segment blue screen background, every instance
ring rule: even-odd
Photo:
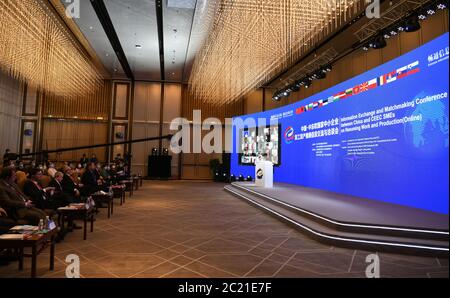
[[[281,165],[274,168],[274,182],[283,182],[407,206],[448,214],[449,190],[448,97],[412,107],[395,110],[395,120],[407,116],[422,116],[421,121],[412,122],[343,133],[339,124],[339,134],[308,139],[291,139],[284,135],[286,129],[292,127],[295,135],[303,134],[302,127],[309,124],[371,111],[433,95],[448,92],[449,86],[449,72],[448,55],[449,37],[448,33],[400,57],[347,81],[299,102],[277,109],[239,117],[245,120],[247,117],[271,119],[271,117],[285,113],[286,117],[279,119],[281,126]],[[327,98],[338,93],[411,64],[419,60],[419,72],[397,80],[388,84],[380,85],[379,80],[376,88],[332,103],[320,108],[298,114],[296,112],[298,108]],[[349,154],[346,148],[349,139],[376,138],[380,140],[396,140],[377,143],[369,155]],[[231,159],[231,174],[254,177],[254,166],[239,165],[235,149]],[[314,149],[317,143],[337,146],[328,151],[329,156],[318,156]],[[236,129],[233,129],[233,148],[236,148]],[[436,53],[444,53],[436,64]]]

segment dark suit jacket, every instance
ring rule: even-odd
[[[63,188],[61,183],[59,183],[54,179],[52,179],[48,186],[49,187],[54,187],[55,189],[55,193],[63,193]]]
[[[12,213],[13,209],[20,208],[24,208],[25,206],[25,202],[27,198],[23,194],[18,192],[18,187],[16,190],[15,187],[8,184],[3,180],[0,179],[0,206],[1,206],[6,209],[7,213]]]
[[[62,187],[64,193],[74,195],[75,191],[75,189],[79,189],[78,188],[77,186],[69,176],[65,174],[61,183]]]
[[[91,194],[96,192],[99,188],[97,182],[97,176],[95,172],[95,171],[86,170],[82,177],[81,181],[83,185],[84,185],[83,190],[84,195],[91,195]]]
[[[29,179],[25,182],[24,187],[24,192],[30,199],[38,208],[45,209],[44,206],[46,206],[46,201],[50,200],[49,199],[47,195],[43,190],[38,188],[32,180]]]

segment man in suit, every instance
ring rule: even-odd
[[[83,154],[82,158],[80,160],[79,165],[80,163],[83,168],[86,167],[89,161],[89,160],[86,155],[87,154]]]
[[[53,193],[55,189],[53,187],[49,187],[43,188],[39,182],[42,178],[43,174],[42,170],[38,169],[32,169],[29,174],[30,174],[30,178],[25,182],[24,187],[24,193],[31,198],[31,199],[36,206],[41,209],[47,209],[56,210],[57,208],[67,206],[66,202],[52,198]]]
[[[96,168],[96,164],[91,162],[88,166],[82,177],[81,181],[84,186],[82,190],[84,196],[89,196],[96,192],[100,189],[99,184],[101,182],[98,177],[99,175]]]
[[[62,183],[64,175],[62,172],[57,172],[56,171],[55,176],[49,184],[49,188],[50,187],[54,188],[53,195],[52,193],[51,199],[58,201],[67,205],[71,203],[75,203],[76,201],[75,197],[71,194],[64,192],[64,189]]]
[[[29,199],[19,188],[15,182],[16,180],[16,171],[11,168],[4,168],[0,176],[0,206],[5,209],[12,218],[21,219],[29,221],[33,225],[38,225],[40,219],[44,219],[47,215],[44,211],[33,207],[33,203]]]
[[[73,178],[73,171],[71,167],[67,165],[64,169],[64,173],[63,178],[61,182],[61,185],[64,193],[74,197],[79,203],[80,200],[80,188],[83,186],[75,182]]]
[[[60,205],[66,206],[72,203],[78,203],[79,201],[71,194],[65,193],[64,190],[62,183],[63,182],[64,174],[61,172],[56,172],[55,175],[54,179],[50,182],[49,187],[55,188],[54,189],[53,193],[50,199],[56,202]],[[73,229],[79,229],[82,227],[78,227],[72,220],[69,220],[68,225]]]
[[[1,207],[0,208],[0,234],[3,234],[7,232],[13,227],[15,226],[15,221],[9,218],[7,213],[6,210]]]

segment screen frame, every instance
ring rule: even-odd
[[[241,145],[243,133],[252,129],[256,130],[256,137],[257,139],[259,135],[259,131],[268,128],[270,129],[274,127],[278,127],[278,162],[277,164],[273,164],[274,167],[279,167],[282,165],[281,146],[281,130],[282,126],[281,123],[277,123],[279,124],[274,124],[270,125],[255,127],[247,127],[243,128],[236,132],[239,134],[239,148],[241,148]],[[254,163],[242,163],[242,159],[243,153],[239,151],[238,156],[238,164],[241,166],[256,166],[256,164]]]

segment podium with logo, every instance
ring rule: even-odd
[[[255,184],[257,187],[272,188],[273,188],[273,163],[269,161],[256,161],[255,166]]]

